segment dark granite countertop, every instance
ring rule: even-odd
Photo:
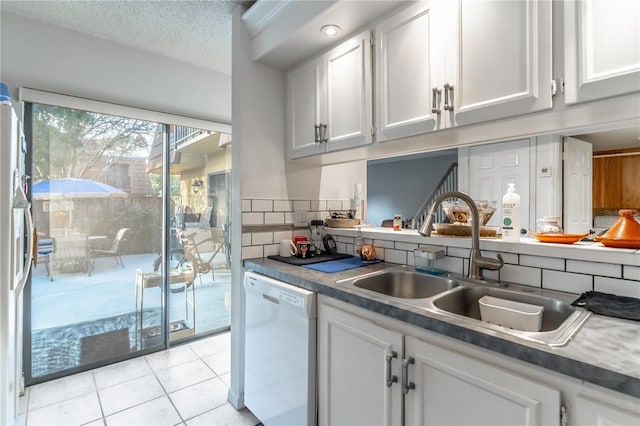
[[[245,268],[271,277],[387,316],[465,342],[541,367],[635,397],[640,397],[640,326],[638,322],[618,319],[599,315],[592,315],[568,344],[561,347],[551,347],[505,335],[500,337],[467,328],[435,313],[381,297],[375,297],[350,285],[336,282],[397,265],[381,263],[331,274],[320,272],[264,258],[244,260]]]

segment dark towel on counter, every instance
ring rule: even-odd
[[[640,321],[640,299],[630,297],[620,296],[594,291],[589,291],[584,293],[576,300],[571,304],[574,306],[582,307],[594,313],[602,315],[625,319]]]
[[[351,255],[347,254],[331,254],[323,252],[322,254],[311,257],[303,258],[299,258],[294,256],[288,257],[284,257],[277,255],[272,255],[268,256],[268,258],[290,264],[300,266],[324,262],[341,259],[352,257]]]

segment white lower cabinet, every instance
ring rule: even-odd
[[[335,306],[335,302],[319,303],[318,355],[319,425],[540,425],[559,424],[560,392],[501,368],[453,351],[439,347],[402,332],[384,327],[371,320]]]
[[[408,380],[415,384],[415,388],[409,390],[405,397],[405,425],[558,425],[560,410],[560,391],[515,374],[497,366],[493,366],[465,355],[435,346],[411,336],[405,336],[405,362],[408,366]]]
[[[401,425],[402,395],[399,388],[400,366],[400,358],[402,354],[403,336],[399,333],[378,326],[372,322],[327,304],[319,304],[318,321],[318,425]],[[387,386],[388,374],[393,380]]]

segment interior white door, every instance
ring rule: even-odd
[[[518,194],[521,199],[521,226],[531,229],[529,207],[530,185],[530,139],[505,142],[472,147],[468,149],[468,168],[465,186],[470,196],[475,200],[496,200],[496,211],[487,225],[491,226],[501,226],[502,220],[502,197],[506,192],[509,183],[514,183]],[[463,160],[458,167],[464,167]]]
[[[387,386],[387,368],[391,366],[391,375],[400,377],[400,366],[403,338],[401,334],[386,329],[364,319],[331,306],[320,304],[318,322],[318,421],[320,425],[400,425],[401,421],[402,400],[399,379]],[[387,361],[387,355],[393,353],[397,356]]]
[[[560,408],[560,392],[531,380],[466,356],[424,342],[410,336],[405,337],[405,358],[412,356],[415,362],[409,366],[409,380],[415,383],[415,389],[409,391],[405,398],[405,425],[523,425],[534,426],[558,424]]]
[[[565,66],[565,102],[570,103],[580,102],[640,91],[640,16],[640,3],[636,0],[592,0],[570,1],[563,1],[564,9]]]
[[[588,233],[592,227],[592,143],[569,137],[565,137],[563,144],[564,157],[563,166],[564,232],[569,233]]]
[[[376,137],[377,141],[385,141],[427,132],[437,129],[443,116],[436,111],[442,106],[437,103],[442,99],[441,89],[436,87],[438,77],[437,68],[443,68],[443,62],[438,45],[443,36],[436,31],[437,20],[433,8],[434,1],[423,1],[400,12],[376,27],[376,79],[377,83],[376,100],[376,124],[377,128]]]

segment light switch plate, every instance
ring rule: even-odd
[[[551,166],[541,166],[538,171],[538,177],[551,177],[552,175],[552,170]]]

